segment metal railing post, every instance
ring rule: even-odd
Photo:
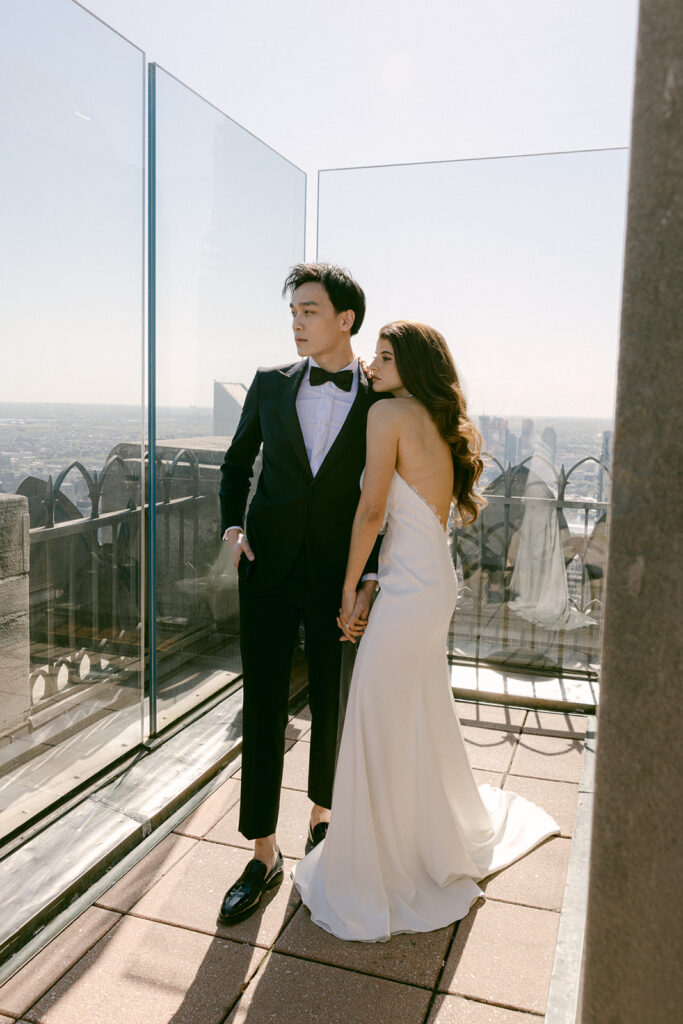
[[[156,650],[157,646],[156,555],[156,494],[157,490],[156,433],[156,105],[156,64],[150,63],[148,67],[148,304],[148,512],[147,520],[148,554],[148,679],[149,725],[150,736],[157,732],[157,667]]]

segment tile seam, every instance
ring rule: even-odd
[[[573,785],[579,787],[579,780],[573,779],[559,778],[534,775],[525,775],[508,771],[508,775],[514,778],[525,778],[534,779],[540,781],[555,782]]]
[[[444,953],[440,969],[434,983],[423,1020],[421,1024],[427,1024],[433,1009],[433,1007],[439,994],[439,987],[444,974],[457,933],[461,922],[456,920],[453,931]]]
[[[545,1016],[545,1012],[540,1013],[535,1010],[523,1009],[516,1005],[488,1000],[483,997],[476,997],[459,993],[443,991],[437,992],[437,996],[449,996],[460,999],[475,1004],[499,1008],[517,1013],[527,1014],[539,1018],[539,1021],[543,1021]]]
[[[341,965],[319,960],[289,951],[284,951],[273,947],[270,951],[279,956],[283,956],[303,962],[308,963],[314,963],[318,965],[345,972],[349,974],[356,974],[366,977],[374,978],[398,985],[404,985],[422,991],[432,991],[432,986],[429,984],[421,984],[414,982],[402,981],[365,970]]]
[[[169,928],[174,928],[202,935],[207,935],[213,938],[243,945],[250,945],[256,948],[270,950],[272,946],[256,940],[243,939],[222,934],[216,931],[210,931],[206,929],[176,922],[170,922],[154,916],[131,910],[122,915],[137,920],[146,921],[162,925]],[[276,942],[281,932],[289,923],[301,904],[299,902],[286,918],[283,927],[274,941]]]
[[[545,1022],[545,1010],[541,1012],[535,1009],[525,1006],[502,1002],[495,1002],[491,1000],[487,1000],[483,997],[479,998],[469,996],[462,992],[458,992],[441,990],[438,994],[443,996],[448,995],[455,996],[459,998],[468,999],[473,1002],[481,1002],[488,1006],[492,1006],[520,1014],[526,1014],[536,1016]],[[546,1006],[547,1004],[547,995],[546,997]]]
[[[557,908],[552,908],[530,903],[526,903],[504,898],[489,896],[488,897],[484,891],[484,898],[487,902],[491,902],[503,904],[511,906],[518,906],[542,911],[559,915],[561,912],[561,907]]]
[[[270,957],[272,953],[272,947],[265,951],[263,956],[259,961],[257,966],[250,976],[243,984],[239,992],[228,1008],[225,1014],[221,1019],[220,1024],[225,1024],[235,1008],[239,1003],[263,965]],[[254,947],[258,949],[263,947]]]
[[[206,842],[212,845],[218,845],[223,847],[227,847],[244,852],[250,852],[251,848],[250,846],[239,846],[234,843],[230,843],[223,840],[204,837],[198,841],[201,842]],[[287,860],[300,861],[303,855],[289,854],[281,850],[283,857]]]

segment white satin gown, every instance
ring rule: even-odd
[[[482,892],[475,882],[513,862],[559,829],[553,818],[539,807],[512,792],[475,784],[452,696],[446,653],[447,632],[455,603],[457,587],[446,533],[434,510],[395,471],[388,495],[386,532],[381,549],[379,568],[380,594],[376,600],[355,663],[335,779],[330,826],[326,838],[293,868],[293,879],[315,923],[344,940],[383,941],[395,933],[430,931],[462,918]]]

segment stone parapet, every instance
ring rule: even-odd
[[[29,567],[30,559],[28,499],[22,496],[0,493],[0,736],[23,722],[30,705],[29,684],[29,651],[30,639],[29,616]]]

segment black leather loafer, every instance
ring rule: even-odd
[[[313,828],[309,821],[308,846],[311,850],[320,843],[325,837],[328,830],[329,824],[328,822],[320,822]]]
[[[242,874],[226,893],[219,914],[219,920],[225,924],[231,924],[244,919],[256,910],[265,891],[275,887],[283,878],[283,857],[278,849],[272,870],[268,872],[265,864],[253,858],[246,866]]]

